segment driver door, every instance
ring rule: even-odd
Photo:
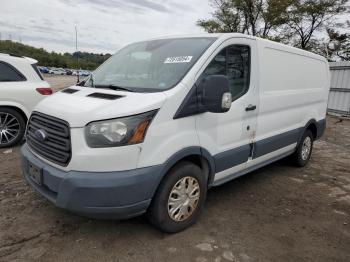
[[[209,151],[214,158],[215,162],[215,173],[214,183],[221,183],[233,178],[242,170],[246,168],[247,162],[252,154],[255,136],[257,119],[258,97],[257,74],[257,49],[255,39],[237,38],[233,38],[224,42],[211,56],[203,70],[198,77],[198,81],[208,75],[224,75],[228,77],[230,84],[230,89],[233,99],[231,107],[229,111],[224,113],[213,113],[207,112],[196,116],[196,126],[201,146]]]

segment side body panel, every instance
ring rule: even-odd
[[[312,122],[316,125],[318,133],[316,139],[323,133],[324,128],[328,93],[330,88],[328,63],[324,58],[304,51],[264,40],[257,40],[258,50],[258,59],[256,59],[258,66],[257,84],[258,90],[257,96],[259,100],[257,108],[257,119],[256,132],[253,137],[253,152],[246,163],[241,163],[237,165],[233,165],[224,171],[220,170],[215,174],[214,185],[217,185],[251,171],[293,153],[306,127]],[[239,145],[238,149],[242,147],[246,142]]]
[[[329,75],[328,64],[325,59],[319,56],[293,48],[281,45],[268,41],[260,40],[259,45],[260,77],[259,78],[259,103],[256,140],[255,148],[253,158],[255,159],[249,162],[248,166],[256,165],[260,160],[254,160],[271,152],[298,142],[304,127],[311,121],[316,123],[325,119],[327,104],[327,100],[329,89]]]
[[[259,111],[257,140],[263,139],[268,137],[304,126],[310,119],[320,120],[325,118],[328,93],[329,91],[329,71],[327,62],[319,57],[308,56],[299,51],[293,52],[287,48],[271,45],[270,42],[260,41],[259,47],[261,75],[260,76],[260,104]]]

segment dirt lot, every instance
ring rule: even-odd
[[[10,150],[0,150],[0,261],[168,261],[193,261],[198,262],[213,261],[217,262],[222,261],[248,262],[253,261],[343,261],[350,262],[350,120],[337,123],[338,119],[329,117],[327,131],[322,140],[316,142],[311,160],[307,167],[300,169],[290,166],[287,161],[283,160],[219,187],[209,191],[208,198],[203,215],[197,224],[184,232],[173,235],[164,234],[152,228],[143,217],[122,221],[100,221],[83,218],[58,209],[26,186],[20,174],[20,161],[19,146]]]
[[[64,76],[56,75],[44,74],[44,76],[45,80],[49,83],[54,90],[57,91],[61,89],[72,85],[76,83],[77,81],[77,76]]]

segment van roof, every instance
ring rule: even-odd
[[[295,53],[306,56],[315,58],[321,60],[328,61],[322,56],[314,53],[298,48],[277,42],[250,35],[239,33],[202,33],[198,34],[193,34],[173,35],[153,38],[148,40],[166,39],[177,38],[187,38],[214,37],[219,39],[223,41],[230,38],[245,38],[255,40],[260,42],[269,47],[278,49]]]
[[[253,36],[240,33],[200,33],[198,34],[190,34],[172,35],[156,37],[149,39],[146,40],[150,40],[165,39],[178,38],[191,38],[210,37],[223,38],[242,37],[252,39],[257,38]]]

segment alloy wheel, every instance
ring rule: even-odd
[[[9,113],[5,112],[0,112],[0,145],[5,145],[9,144],[17,138],[20,132],[20,123],[18,119],[13,115]]]

